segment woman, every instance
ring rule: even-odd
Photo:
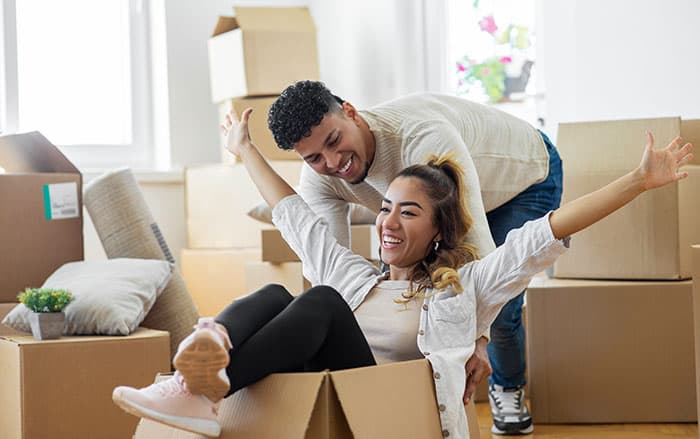
[[[425,357],[431,362],[443,434],[459,438],[469,437],[462,399],[465,380],[465,364],[473,352],[475,336],[486,331],[475,322],[491,322],[505,303],[524,289],[532,276],[546,268],[567,248],[569,236],[603,218],[644,192],[688,176],[678,169],[692,159],[691,146],[676,138],[666,149],[654,150],[651,132],[639,167],[599,190],[571,202],[554,211],[511,232],[502,247],[480,260],[463,240],[472,222],[463,204],[461,170],[449,157],[434,157],[425,165],[408,167],[393,180],[386,193],[375,225],[381,240],[381,257],[390,270],[383,274],[373,264],[337,244],[325,225],[283,179],[271,168],[248,137],[248,120],[252,110],[246,109],[239,124],[229,115],[223,125],[229,150],[241,159],[261,194],[273,210],[273,221],[303,262],[305,276],[316,286],[295,299],[279,285],[270,285],[229,305],[216,319],[201,319],[193,334],[182,342],[173,361],[177,371],[172,379],[141,389],[117,387],[112,395],[115,402],[130,413],[210,436],[218,436],[220,429],[215,417],[218,400],[274,372],[333,370]]]

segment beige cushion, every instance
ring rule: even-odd
[[[170,280],[173,267],[169,262],[160,260],[130,259],[114,259],[108,260],[74,262],[65,264],[52,274],[43,284],[42,288],[67,289],[73,294],[74,299],[65,309],[66,319],[64,335],[88,335],[93,334],[116,335],[128,335],[140,325]],[[3,319],[2,323],[17,330],[27,332],[31,331],[28,319],[31,312],[24,304],[19,304]]]

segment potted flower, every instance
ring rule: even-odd
[[[73,299],[72,293],[66,290],[61,289],[39,288],[26,288],[24,292],[19,293],[18,297],[19,301],[32,311],[29,316],[30,325],[35,339],[40,340],[53,339],[60,338],[64,328],[65,314],[63,310]]]

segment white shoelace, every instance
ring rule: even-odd
[[[495,400],[501,411],[505,414],[519,414],[521,410],[522,404],[523,391],[520,388],[519,390],[510,392],[502,391],[494,391],[493,396]]]

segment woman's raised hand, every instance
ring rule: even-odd
[[[692,152],[692,144],[686,142],[681,148],[682,141],[682,137],[677,137],[665,148],[656,150],[653,148],[654,142],[654,138],[652,132],[647,132],[648,142],[645,148],[641,162],[638,169],[639,175],[643,178],[645,190],[650,190],[687,177],[689,173],[680,171],[681,167],[690,162],[693,156]]]
[[[248,148],[252,146],[248,126],[249,117],[252,112],[252,108],[246,108],[241,115],[240,121],[233,111],[227,113],[225,118],[220,127],[223,135],[225,138],[225,146],[227,150],[239,158],[244,148]]]

